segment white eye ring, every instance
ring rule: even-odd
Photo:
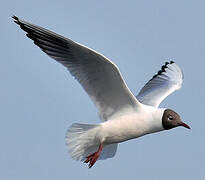
[[[168,120],[173,120],[173,117],[170,115],[169,114]]]

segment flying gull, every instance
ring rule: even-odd
[[[159,108],[159,104],[170,94],[181,87],[183,80],[183,73],[177,64],[172,61],[166,63],[162,66],[161,70],[148,81],[136,97],[135,97],[127,86],[117,66],[107,58],[93,50],[62,36],[38,26],[25,21],[13,15],[14,22],[18,24],[27,33],[26,36],[33,40],[38,47],[49,56],[66,67],[82,86],[96,106],[102,123],[98,124],[85,124],[75,123],[70,126],[66,134],[66,145],[70,154],[73,159],[83,161],[88,164],[89,169],[93,166],[97,160],[111,158],[116,154],[118,143],[139,137],[144,135],[174,128],[180,126],[190,129],[188,125],[181,121],[180,116],[173,110],[166,108]]]

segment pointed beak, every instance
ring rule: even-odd
[[[184,122],[180,122],[179,125],[180,126],[182,126],[188,129],[191,129],[190,126],[189,126],[185,123]]]

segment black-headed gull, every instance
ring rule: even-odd
[[[79,82],[88,94],[97,108],[100,118],[103,122],[99,124],[82,124],[76,123],[71,125],[66,134],[66,144],[71,157],[76,160],[80,160],[89,163],[87,167],[91,168],[98,159],[105,159],[113,157],[116,153],[118,143],[152,133],[170,129],[175,127],[182,126],[191,129],[188,125],[181,121],[180,117],[177,113],[170,109],[164,108],[158,108],[159,104],[170,94],[181,87],[183,80],[183,75],[181,70],[177,64],[172,61],[164,64],[160,71],[149,80],[136,97],[134,96],[125,83],[117,66],[103,55],[98,53],[93,50],[73,41],[36,25],[32,24],[13,16],[15,22],[26,32],[28,37],[33,40],[36,45],[49,56],[65,66],[70,72]]]

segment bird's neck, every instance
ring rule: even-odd
[[[150,107],[149,111],[150,113],[150,117],[145,119],[146,122],[145,123],[147,127],[147,131],[146,135],[147,134],[158,132],[164,130],[162,123],[162,117],[165,109],[163,108],[158,108]]]

